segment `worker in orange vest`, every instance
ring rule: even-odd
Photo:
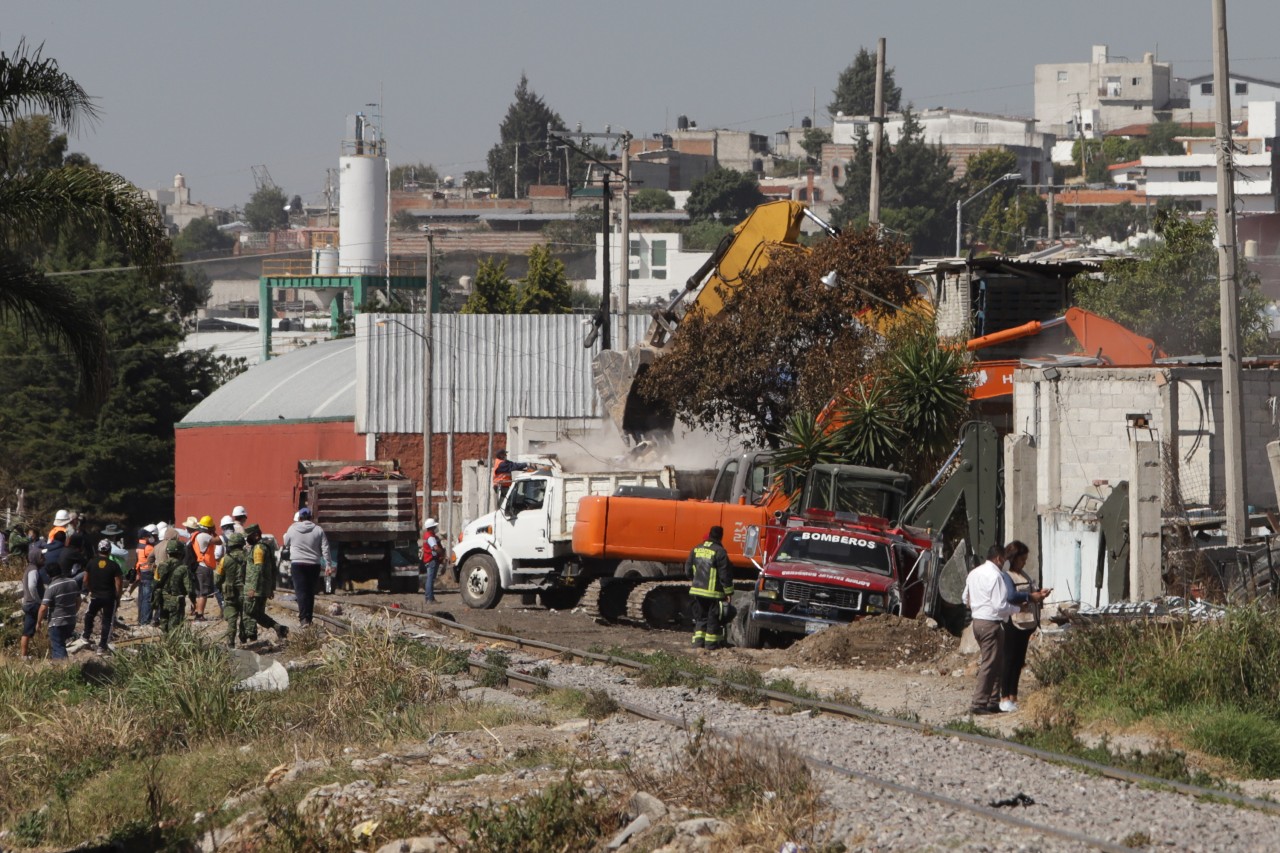
[[[190,543],[196,562],[195,566],[196,592],[194,621],[205,621],[205,607],[207,599],[215,595],[215,571],[218,559],[217,551],[221,543],[213,531],[213,518],[207,515],[199,519],[198,525]]]
[[[530,463],[508,461],[508,454],[505,449],[501,449],[496,452],[492,478],[492,484],[496,499],[495,506],[501,506],[502,502],[513,483],[513,472],[536,469],[537,465]]]

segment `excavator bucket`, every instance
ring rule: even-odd
[[[643,435],[670,433],[675,421],[674,413],[668,408],[640,396],[636,390],[636,382],[654,361],[664,353],[682,318],[688,311],[696,309],[709,317],[722,311],[725,301],[742,283],[745,276],[764,268],[770,261],[770,245],[798,247],[801,223],[807,214],[805,206],[799,202],[784,200],[758,205],[721,243],[703,266],[688,279],[683,290],[668,303],[653,312],[653,321],[643,342],[624,351],[601,351],[592,362],[594,383],[607,415],[624,435],[637,438]],[[682,304],[696,292],[691,305]]]

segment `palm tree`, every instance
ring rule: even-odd
[[[79,229],[114,242],[146,273],[154,273],[168,258],[169,244],[157,207],[121,176],[80,164],[34,171],[10,160],[10,128],[18,117],[46,112],[57,125],[73,132],[82,121],[95,121],[99,114],[86,90],[58,68],[57,61],[42,56],[42,46],[31,47],[23,38],[11,55],[0,51],[0,317],[15,319],[22,331],[53,339],[72,353],[81,376],[81,394],[84,401],[99,402],[105,398],[111,379],[107,332],[101,320],[65,279],[47,276],[40,268],[40,258],[52,235],[64,228]]]

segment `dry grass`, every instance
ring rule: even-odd
[[[669,802],[718,817],[730,823],[729,833],[716,839],[726,850],[777,851],[786,842],[806,843],[813,850],[819,841],[818,828],[826,812],[820,787],[805,763],[779,745],[743,740],[728,740],[703,732],[699,724],[689,736],[681,754],[673,755],[667,766],[654,770],[631,768],[628,772],[635,787]]]
[[[281,693],[237,692],[226,652],[185,631],[105,662],[95,658],[67,665],[29,664],[0,659],[0,706],[8,711],[0,720],[0,827],[21,829],[19,844],[67,846],[114,832],[137,850],[160,844],[154,828],[171,813],[188,833],[193,812],[215,810],[227,796],[255,788],[272,766],[299,758],[339,758],[344,748],[425,739],[440,731],[462,731],[526,721],[527,716],[508,708],[463,701],[447,693],[439,675],[457,665],[452,655],[428,653],[383,631],[366,631],[326,643],[321,651],[322,666],[294,673],[289,690]],[[234,816],[219,812],[221,822]]]

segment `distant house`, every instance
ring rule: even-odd
[[[1280,155],[1273,144],[1280,111],[1280,103],[1274,102],[1249,102],[1247,111],[1249,122],[1247,135],[1236,136],[1233,141],[1238,148],[1233,160],[1237,170],[1234,185],[1238,212],[1244,214],[1274,214],[1280,212],[1280,182],[1277,177]],[[1146,178],[1146,194],[1153,199],[1169,199],[1177,201],[1181,207],[1193,212],[1211,211],[1215,209],[1217,197],[1215,139],[1211,137],[1183,137],[1178,140],[1185,145],[1186,153],[1180,155],[1142,156],[1141,162]]]
[[[1174,77],[1171,63],[1157,62],[1153,53],[1145,53],[1140,61],[1110,56],[1107,45],[1093,45],[1089,62],[1065,62],[1036,64],[1034,72],[1035,119],[1042,131],[1069,138],[1099,138],[1104,130],[1131,124],[1148,124],[1163,118],[1171,118],[1174,110],[1188,107],[1188,82]]]
[[[1280,83],[1233,73],[1228,74],[1230,83],[1231,115],[1232,121],[1242,121],[1248,116],[1248,103],[1262,101],[1280,101]],[[1210,119],[1215,115],[1216,103],[1213,75],[1207,74],[1188,79],[1190,109],[1193,116]]]
[[[925,141],[944,147],[957,178],[963,177],[967,160],[971,156],[987,150],[998,149],[1010,151],[1017,157],[1017,169],[1029,184],[1049,183],[1052,176],[1052,150],[1057,138],[1041,130],[1031,118],[1013,117],[955,109],[935,109],[913,113],[913,119],[920,124]],[[827,176],[837,183],[843,182],[842,167],[850,158],[861,132],[870,132],[871,120],[869,116],[836,116],[832,130],[832,143],[823,149],[823,161]],[[901,138],[906,116],[900,113],[887,116],[884,127],[886,145],[894,145]]]

